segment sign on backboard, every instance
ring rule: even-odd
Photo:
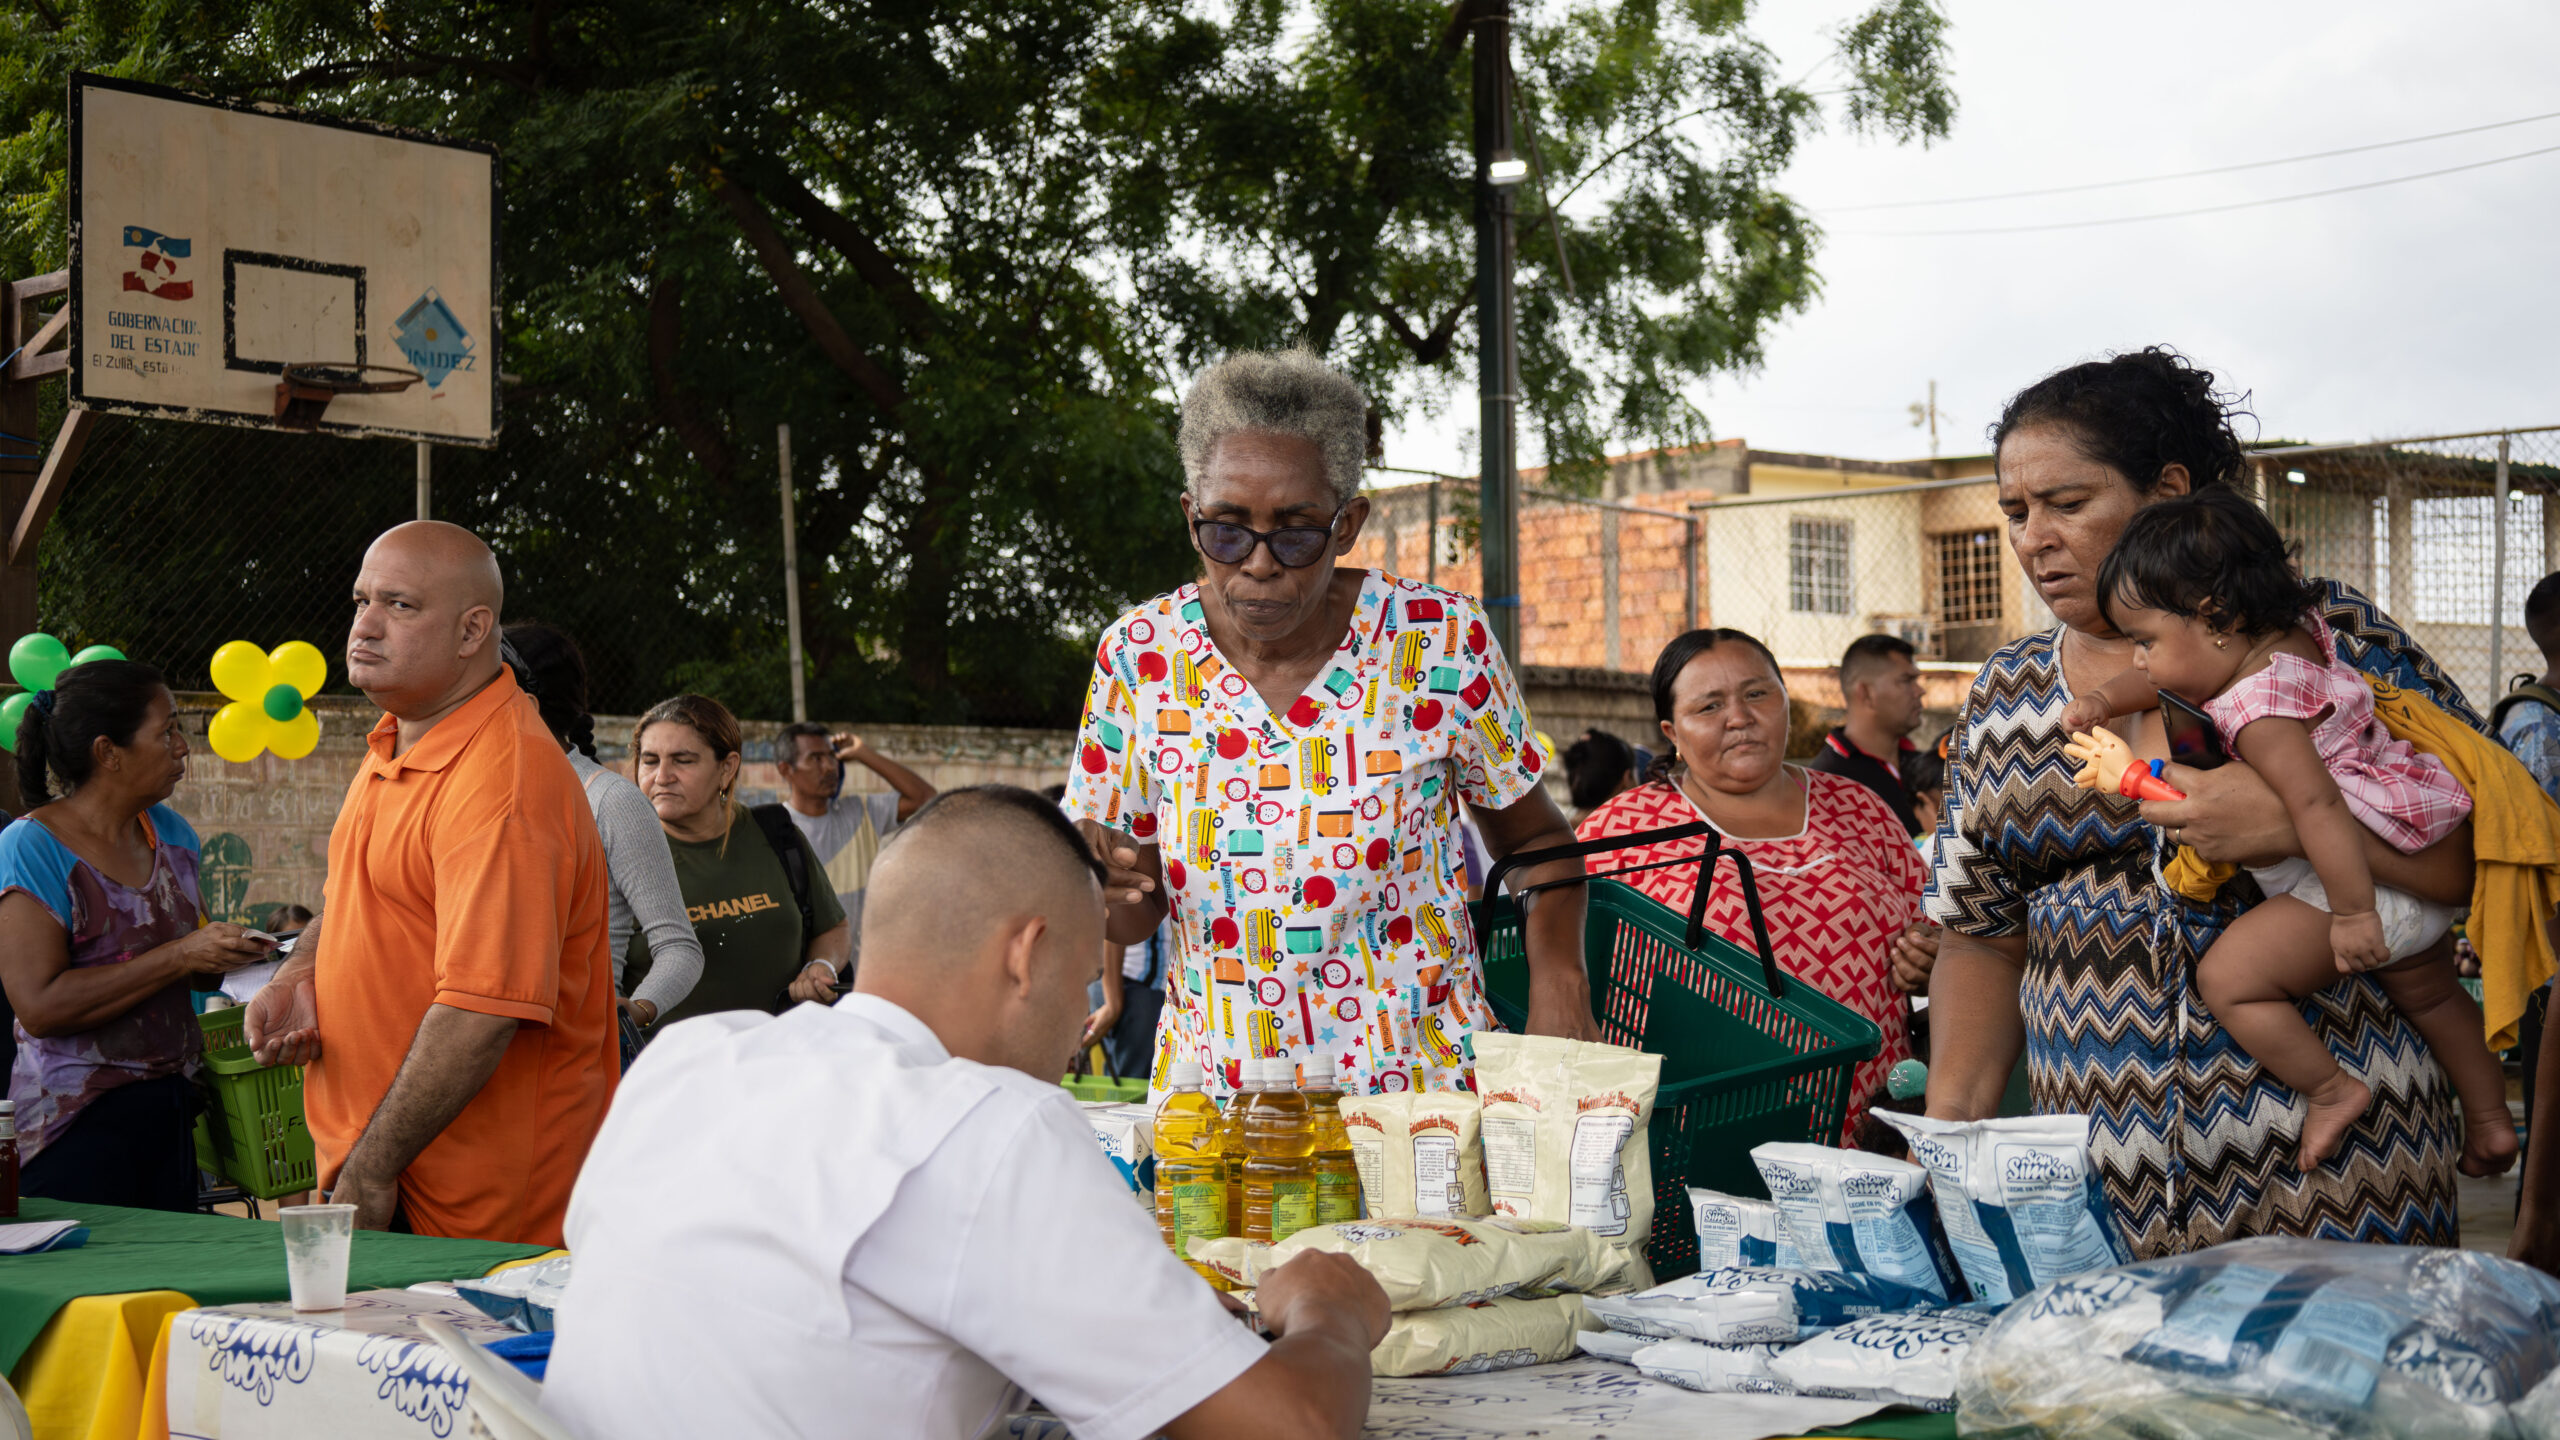
[[[70,397],[75,406],[110,412],[277,429],[278,384],[287,365],[398,365],[421,377],[398,393],[341,394],[328,403],[320,430],[488,446],[499,431],[498,181],[495,149],[338,119],[206,98],[108,77],[75,74],[70,89]]]

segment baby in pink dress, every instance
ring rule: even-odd
[[[2477,1175],[2505,1170],[2518,1150],[2502,1072],[2484,1042],[2480,1009],[2457,982],[2448,932],[2461,912],[2373,882],[2362,831],[2407,854],[2440,842],[2468,818],[2473,800],[2442,763],[2391,737],[2375,716],[2371,691],[2359,671],[2342,662],[2277,529],[2255,505],[2223,486],[2147,506],[2130,521],[2097,576],[2101,613],[2135,645],[2133,668],[2076,697],[2063,716],[2066,729],[2085,732],[2109,717],[2157,709],[2163,691],[2203,708],[2237,757],[2255,769],[2285,803],[2304,854],[2251,872],[2268,899],[2235,920],[2199,960],[2197,987],[2211,1011],[2251,1055],[2307,1102],[2296,1162],[2306,1172],[2324,1160],[2370,1103],[2371,1093],[2313,1034],[2298,1005],[2345,973],[2370,971],[2432,1049],[2464,1103],[2467,1135],[2461,1169]]]

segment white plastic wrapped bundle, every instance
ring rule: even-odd
[[[2560,1283],[2527,1267],[2476,1252],[2260,1237],[2183,1256],[2090,1273],[2044,1286],[2010,1307],[1975,1346],[1960,1370],[1958,1396],[1967,1434],[2035,1433],[2050,1440],[2368,1440],[2498,1440],[2521,1433],[2513,1409],[2560,1364]]]
[[[1805,1393],[1771,1369],[1773,1358],[1784,1353],[1788,1347],[1776,1344],[1720,1346],[1682,1339],[1651,1342],[1635,1354],[1632,1361],[1646,1376],[1691,1390],[1709,1393],[1745,1393],[1790,1395]]]
[[[1874,1400],[1941,1412],[1953,1410],[1959,1364],[1992,1322],[1987,1311],[1962,1308],[1874,1316],[1857,1320],[1810,1339],[1768,1362],[1771,1373],[1801,1393]]]
[[[1700,1272],[1634,1295],[1590,1298],[1589,1314],[1613,1330],[1657,1338],[1682,1338],[1723,1345],[1785,1343],[1870,1315],[1927,1307],[1933,1302],[1913,1289],[1869,1275],[1753,1267]]]
[[[1734,1196],[1698,1187],[1688,1187],[1700,1249],[1700,1270],[1755,1267],[1803,1268],[1776,1207],[1771,1201]]]

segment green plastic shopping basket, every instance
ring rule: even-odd
[[[1503,892],[1506,874],[1550,862],[1707,836],[1705,855],[1628,868],[1698,867],[1697,900],[1685,917],[1618,880],[1589,880],[1584,943],[1594,1010],[1605,1041],[1663,1055],[1662,1077],[1650,1130],[1656,1209],[1648,1256],[1659,1280],[1676,1278],[1698,1269],[1698,1246],[1686,1187],[1698,1186],[1740,1196],[1765,1197],[1766,1189],[1748,1152],[1770,1140],[1839,1144],[1855,1066],[1882,1053],[1882,1034],[1870,1020],[1780,971],[1771,948],[1749,859],[1706,823],[1696,823],[1508,856],[1486,878],[1484,902],[1469,907],[1484,958],[1487,995],[1503,1025],[1517,1031],[1525,1025],[1528,978],[1520,897],[1573,880]],[[1727,855],[1734,861],[1758,952],[1755,956],[1704,928],[1704,909],[1718,863]]]
[[[229,1179],[245,1194],[267,1200],[312,1189],[317,1178],[314,1146],[305,1122],[302,1067],[294,1065],[261,1066],[244,1041],[245,1009],[234,1007],[202,1013],[207,1067],[215,1097],[213,1106],[199,1119],[195,1135],[198,1164]]]

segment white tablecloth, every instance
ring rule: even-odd
[[[1610,1440],[1758,1440],[1853,1422],[1886,1408],[1874,1402],[1760,1395],[1700,1394],[1649,1379],[1625,1364],[1587,1358],[1472,1376],[1376,1380],[1364,1440],[1560,1440],[1603,1434]],[[1050,1415],[1011,1416],[1007,1440],[1072,1440],[1067,1425]]]
[[[404,1290],[378,1290],[350,1295],[344,1311],[298,1314],[282,1302],[200,1308],[179,1313],[171,1322],[167,1380],[169,1433],[173,1440],[375,1440],[451,1440],[470,1431],[463,1412],[469,1384],[459,1367],[415,1322],[420,1314],[441,1316],[475,1339],[494,1340],[515,1333],[458,1299]]]

